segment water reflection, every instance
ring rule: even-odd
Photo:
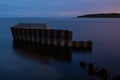
[[[83,54],[92,53],[92,45],[91,47],[83,48],[85,47],[76,48],[72,48],[72,51],[79,54],[80,53],[85,53]]]
[[[30,59],[34,59],[37,60],[41,62],[42,61],[44,63],[49,63],[50,60],[53,60],[63,62],[71,62],[72,58],[72,51],[74,52],[81,53],[81,52],[86,54],[88,52],[89,54],[92,50],[91,49],[93,48],[83,48],[79,49],[78,47],[78,49],[74,49],[66,47],[61,47],[49,46],[43,45],[36,43],[32,43],[17,41],[13,41],[13,48],[16,49],[14,50],[18,52],[15,52],[22,56],[32,58]]]
[[[67,62],[65,61],[70,62],[71,60],[71,48],[65,48],[50,46],[48,46],[35,43],[29,43],[17,41],[14,41],[13,43],[13,47],[17,52],[18,54],[24,56],[37,60],[42,61],[44,63],[48,63],[50,59],[51,60],[55,60],[58,61],[56,60],[63,62]]]
[[[89,76],[95,76],[101,79],[102,80],[120,80],[120,75],[117,75],[111,79],[109,78],[111,78],[110,73],[107,69],[101,68],[97,66],[94,64],[90,63],[86,63],[83,61],[80,62],[80,67],[84,68],[83,69],[87,68]]]

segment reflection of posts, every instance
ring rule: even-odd
[[[17,54],[18,52],[21,56],[22,54],[25,55],[27,56],[25,57],[29,56],[27,57],[33,58],[37,57],[38,61],[40,57],[41,58],[41,56],[45,56],[47,58],[42,59],[44,58],[41,59],[45,60],[48,60],[49,63],[49,60],[53,59],[58,60],[62,62],[71,62],[71,56],[72,52],[71,54],[72,51],[71,50],[73,49],[69,48],[64,48],[60,47],[48,46],[36,43],[26,42],[18,41],[14,41],[13,43],[13,47],[17,52],[18,50]]]
[[[92,47],[88,48],[73,48],[75,47],[72,48],[74,52],[78,53],[82,52],[83,53],[92,53]]]

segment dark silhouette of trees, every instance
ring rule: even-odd
[[[76,17],[78,18],[120,18],[120,13],[100,13],[98,14],[90,14],[79,16]]]

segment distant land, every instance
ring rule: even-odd
[[[79,18],[120,18],[120,13],[99,13],[97,14],[89,14],[78,16],[76,17]]]

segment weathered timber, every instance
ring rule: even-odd
[[[18,23],[20,24],[13,26],[15,27],[11,27],[12,35],[13,35],[13,39],[16,41],[20,41],[34,43],[39,43],[43,45],[54,46],[67,47],[80,48],[84,47],[82,48],[88,48],[92,47],[92,42],[90,41],[72,41],[72,31],[64,30],[62,30],[50,29],[50,26],[46,24],[42,24],[34,23],[33,24],[27,23]]]
[[[46,24],[31,24],[25,23],[21,23],[17,25],[16,25],[13,27],[11,27],[12,35],[13,35],[13,39],[18,41],[31,42],[39,43],[47,45],[59,46],[64,47],[64,46],[67,47],[72,47],[72,32],[67,30],[60,30],[50,29],[50,26]]]

